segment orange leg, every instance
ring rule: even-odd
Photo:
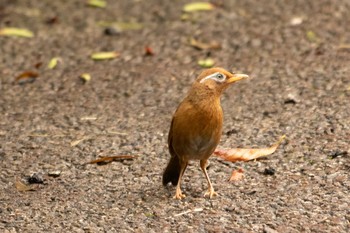
[[[179,200],[185,197],[185,196],[186,195],[182,194],[181,187],[181,183],[182,177],[185,171],[188,164],[188,162],[180,161],[181,165],[181,169],[180,174],[176,188],[176,193],[174,197],[172,198],[176,199],[180,199]]]
[[[204,197],[209,196],[209,198],[213,198],[211,197],[219,195],[215,192],[209,177],[206,169],[207,167],[207,160],[200,160],[200,166],[205,176],[208,183],[208,191],[203,195],[206,196]]]

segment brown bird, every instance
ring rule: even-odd
[[[220,102],[220,97],[224,90],[231,84],[235,82],[248,77],[246,74],[233,74],[222,68],[212,68],[203,71],[194,82],[186,97],[179,105],[173,117],[168,137],[168,145],[171,156],[170,160],[163,174],[163,185],[167,185],[170,182],[176,186],[176,194],[173,198],[180,199],[186,196],[182,193],[180,185],[182,177],[190,160],[199,160],[201,169],[203,172],[208,183],[208,191],[204,194],[210,198],[217,195],[212,185],[206,170],[207,165],[207,161],[219,143],[222,131],[223,119],[223,114]]]

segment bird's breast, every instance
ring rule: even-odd
[[[191,105],[189,106],[180,107],[174,117],[171,133],[172,133],[172,145],[177,154],[192,160],[208,159],[218,144],[220,140],[222,128],[222,113],[221,106],[210,106],[200,107]]]

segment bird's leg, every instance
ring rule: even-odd
[[[206,169],[207,167],[207,160],[200,160],[200,166],[205,176],[208,183],[208,191],[203,195],[206,196],[204,197],[209,196],[209,198],[213,198],[211,197],[219,195],[215,192],[209,177]]]
[[[180,199],[179,200],[185,197],[185,196],[186,195],[182,194],[181,187],[181,183],[182,177],[188,164],[187,162],[181,161],[180,162],[181,169],[180,174],[178,179],[178,183],[177,183],[175,196],[172,198],[176,199]]]

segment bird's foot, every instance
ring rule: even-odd
[[[186,197],[186,195],[182,194],[181,189],[180,192],[176,191],[176,193],[174,197],[172,198],[176,199],[181,200],[181,199]]]
[[[204,194],[204,197],[209,197],[209,199],[210,199],[215,196],[219,196],[218,195],[214,190],[215,189],[211,188]]]

